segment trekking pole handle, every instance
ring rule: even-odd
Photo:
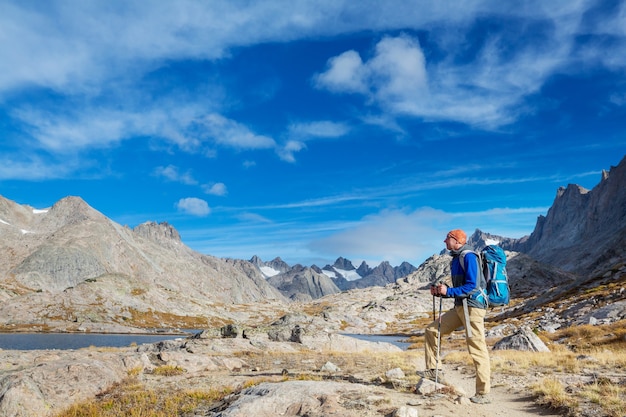
[[[431,294],[434,296],[444,296],[447,294],[447,290],[448,286],[445,283],[441,282],[440,283],[431,285]],[[445,290],[442,289],[445,287]]]

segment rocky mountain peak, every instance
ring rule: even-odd
[[[333,266],[333,267],[338,269],[350,271],[356,269],[350,261],[342,257],[338,257]]]
[[[256,255],[253,255],[249,262],[258,267],[265,266],[263,260],[262,262],[261,258]]]
[[[291,267],[279,257],[274,258],[272,261],[264,262],[261,258],[255,255],[248,261],[261,270],[265,268],[269,268],[274,271],[281,273],[287,272]]]
[[[363,277],[369,275],[371,272],[372,271],[365,261],[362,261],[357,271],[358,274]]]
[[[285,262],[279,257],[277,257],[272,260],[266,263],[266,265],[274,269],[275,270],[282,272],[286,272],[290,269],[289,265]]]
[[[138,235],[142,237],[167,248],[174,246],[180,245],[181,239],[178,231],[171,225],[166,222],[157,223],[152,221],[148,221],[137,226],[132,230]]]
[[[106,217],[86,203],[82,198],[74,196],[68,196],[58,201],[50,208],[45,217],[50,220],[54,219],[54,223],[58,226],[65,225],[76,224],[86,220],[105,220]]]
[[[559,188],[553,204],[546,216],[540,216],[533,232],[527,239],[522,239],[516,244],[511,245],[511,249],[527,253],[537,260],[549,263],[569,271],[590,272],[605,262],[612,263],[624,258],[626,249],[622,243],[626,232],[626,157],[624,157],[617,167],[611,167],[610,172],[602,171],[600,183],[591,190],[573,184]]]

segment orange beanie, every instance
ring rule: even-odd
[[[466,234],[463,230],[459,229],[454,229],[448,233],[448,236],[453,238],[459,242],[461,244],[465,244],[467,240],[467,238]]]

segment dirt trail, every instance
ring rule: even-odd
[[[496,416],[517,417],[539,416],[554,417],[562,417],[562,415],[537,405],[526,386],[525,377],[511,377],[494,374],[492,378],[491,404],[461,404],[455,403],[455,397],[443,397],[432,399],[425,396],[424,403],[416,406],[420,412],[420,416],[430,417],[435,416],[448,417],[457,416],[488,417]],[[463,390],[468,398],[474,394],[475,379],[473,373],[467,372],[465,368],[450,368],[445,368],[445,383]]]

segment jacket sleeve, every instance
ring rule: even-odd
[[[464,274],[464,281],[463,285],[456,287],[449,287],[447,290],[447,297],[465,297],[476,288],[478,276],[478,267],[477,256],[471,252],[464,255],[464,265],[466,267],[462,269],[459,263],[461,258],[459,258],[455,266],[459,269],[456,271],[452,271],[453,274],[457,273]]]

